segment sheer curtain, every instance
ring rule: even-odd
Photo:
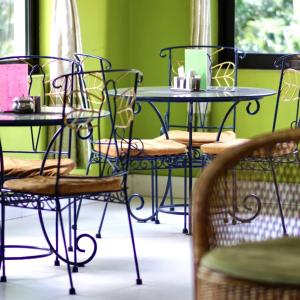
[[[190,39],[192,45],[210,45],[211,41],[211,3],[210,5],[211,0],[191,0],[191,34]]]
[[[82,47],[80,27],[77,4],[77,0],[53,0],[52,13],[50,56],[69,58],[73,59],[73,53],[82,53]],[[84,167],[88,156],[89,149],[88,143],[83,142],[72,148],[72,157],[77,163],[78,167]],[[50,80],[55,78],[61,74],[70,73],[70,64],[59,62],[60,63],[50,64]],[[48,137],[52,136],[53,132],[50,132]]]
[[[77,0],[54,0],[53,2],[52,15],[51,48],[50,48],[52,56],[72,58],[73,53],[77,52],[82,53],[82,46],[80,28],[77,4]],[[70,70],[66,70],[63,64],[59,65],[55,64],[56,66],[51,66],[50,71],[50,77],[54,78],[66,72],[69,72]]]
[[[191,0],[191,30],[190,39],[191,45],[210,45],[211,43],[211,0]],[[204,122],[207,123],[207,115],[211,109],[209,103],[201,103],[194,108],[194,112],[201,114],[200,118],[202,119],[205,118]]]

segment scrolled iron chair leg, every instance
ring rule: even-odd
[[[5,266],[5,205],[1,204],[1,236],[0,255],[0,267],[2,267],[2,273],[0,280],[2,282],[6,282],[7,280]],[[2,203],[4,202],[3,198],[2,200]],[[2,266],[1,265],[2,262]]]
[[[74,287],[73,282],[70,263],[69,258],[67,246],[65,233],[63,224],[63,220],[61,211],[59,205],[58,206],[58,216],[61,229],[62,239],[64,247],[66,257],[68,274],[69,278],[70,285],[69,294],[71,295],[75,295],[76,293],[76,291]]]
[[[102,236],[101,237],[101,232],[103,225],[107,209],[108,205],[108,202],[105,202],[105,204],[102,214],[98,230],[95,236],[97,237],[95,238],[101,238]]]
[[[185,164],[184,169],[184,196],[184,224],[182,232],[183,234],[187,234],[191,233],[190,211],[189,213],[188,211],[187,194],[187,169]],[[187,229],[187,225],[188,223],[188,227]]]
[[[77,201],[75,197],[73,206],[74,212],[73,217],[74,223],[72,227],[73,228],[73,232],[74,248],[74,264],[72,270],[75,274],[76,273],[78,272],[77,255],[77,249],[78,251],[77,242],[77,205]]]
[[[69,242],[68,251],[72,252],[74,250],[72,240],[72,229],[74,229],[72,225],[72,215],[71,202],[69,198],[68,200],[68,219],[69,235]]]
[[[56,243],[56,247],[55,251],[56,249],[55,253],[58,253],[59,242],[58,239],[58,214],[56,211],[55,225],[55,229]],[[60,266],[60,262],[57,255],[56,255],[54,263],[55,266]]]
[[[125,191],[126,210],[127,212],[128,221],[130,233],[132,245],[134,257],[134,261],[136,270],[137,280],[136,278],[136,283],[137,285],[141,285],[142,284],[142,280],[140,276],[140,274],[138,260],[137,256],[135,243],[133,230],[132,226],[132,222],[130,214],[130,209],[128,201],[127,191]]]
[[[155,224],[160,224],[160,221],[158,216],[159,214],[158,196],[158,174],[156,166],[155,165],[154,175],[155,183],[154,183],[155,199],[155,209],[157,212],[155,216],[156,220],[155,218]]]

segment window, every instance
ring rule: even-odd
[[[0,0],[0,56],[21,55],[26,55],[36,53],[38,42],[37,38],[38,28],[38,0]]]
[[[300,0],[225,0],[219,0],[219,36],[221,45],[233,46],[233,45],[246,51],[248,56],[241,62],[241,67],[258,68],[273,68],[273,63],[275,58],[283,54],[300,52],[300,20],[299,16],[300,6]]]

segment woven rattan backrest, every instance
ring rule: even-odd
[[[204,86],[203,84],[206,80],[207,88],[218,88],[232,90],[237,86],[238,78],[238,65],[241,59],[245,58],[245,53],[240,49],[233,47],[227,47],[219,45],[182,45],[178,46],[173,46],[161,49],[160,56],[168,60],[168,84],[170,87],[174,86],[174,78],[179,76],[178,71],[179,67],[184,67],[186,75],[191,71],[195,71],[198,76],[201,71],[200,68],[206,68],[206,72],[202,73],[200,86],[203,90]],[[165,117],[166,126],[171,129],[177,128],[185,128],[187,131],[186,119],[187,115],[182,114],[186,109],[179,108],[178,104],[174,104],[170,101],[167,106]],[[200,130],[208,130],[213,131],[219,128],[214,124],[208,124],[208,118],[209,106],[204,103],[198,104],[194,108],[194,112],[197,116],[195,121],[195,125]],[[235,110],[234,108],[233,119],[226,126],[231,129],[235,129]],[[196,52],[203,54],[200,59],[197,55],[191,60],[188,53]]]
[[[59,139],[59,145],[61,146],[63,138],[64,128],[72,129],[76,134],[73,146],[81,140],[86,140],[93,135],[102,158],[98,161],[98,176],[102,177],[119,174],[121,175],[127,171],[129,154],[131,147],[131,137],[137,86],[141,80],[142,75],[138,70],[124,69],[120,70],[114,69],[109,70],[83,71],[83,72],[67,74],[58,78],[54,82],[54,86],[62,84],[64,92],[63,120],[61,125],[62,129]],[[88,77],[93,79],[98,84],[93,84],[90,89],[88,85],[79,90],[71,89],[71,94],[69,86],[78,82],[83,77]],[[84,101],[74,99],[83,98],[88,99],[89,103],[88,107],[78,105],[78,103],[84,103]],[[110,156],[111,150],[116,153],[115,163],[111,163]]]
[[[216,247],[266,239],[280,237],[286,234],[290,236],[299,236],[300,232],[299,204],[300,200],[300,166],[297,148],[300,137],[300,129],[291,129],[255,138],[249,142],[225,152],[217,157],[203,172],[196,182],[193,192],[192,213],[194,247],[196,264],[207,250]],[[281,215],[278,200],[280,200],[282,211]]]

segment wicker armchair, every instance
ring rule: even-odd
[[[291,129],[255,138],[248,142],[224,152],[215,159],[204,171],[194,186],[192,210],[193,242],[195,277],[195,299],[231,299],[300,299],[300,241],[299,237],[300,231],[299,205],[300,195],[300,165],[298,149],[298,143],[300,139],[300,129]]]

